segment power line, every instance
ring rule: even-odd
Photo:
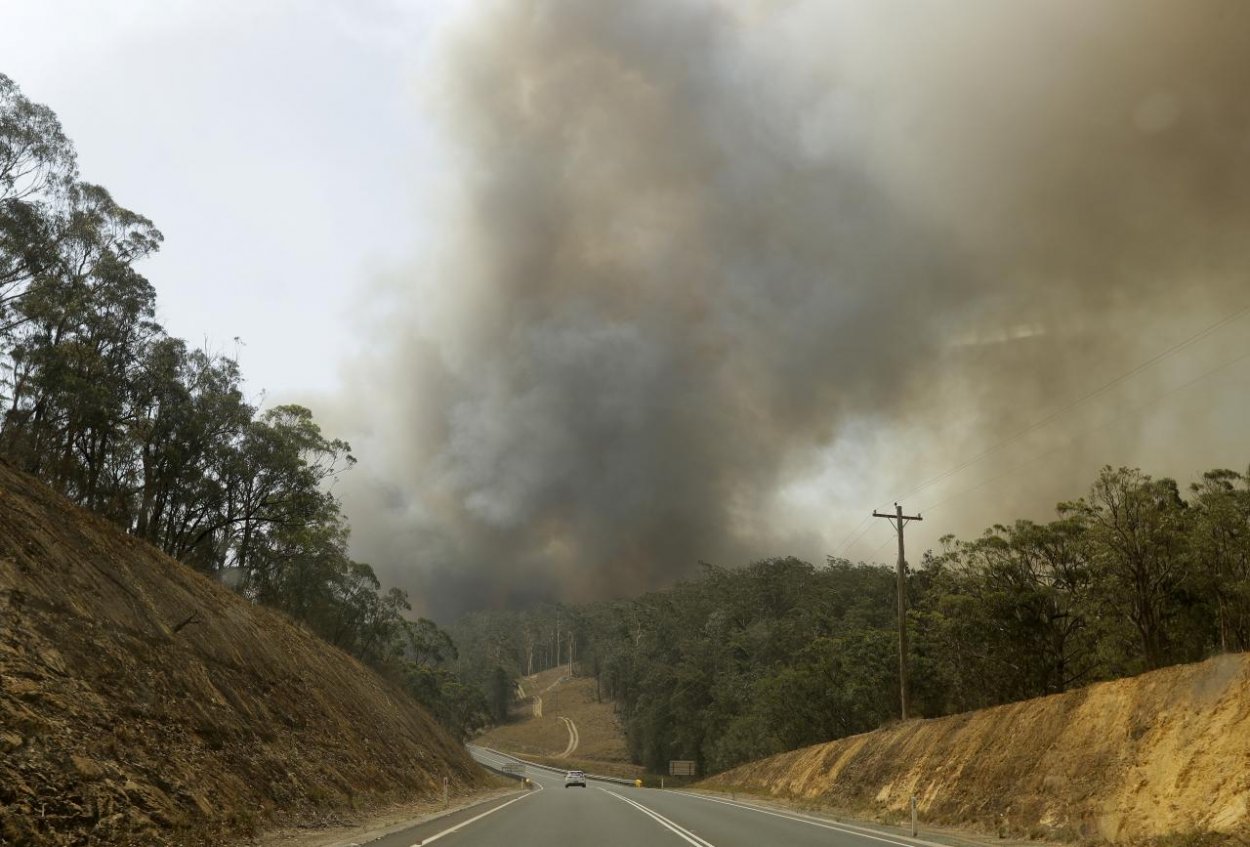
[[[946,496],[925,507],[922,511],[932,511],[953,500],[1012,475],[1023,468],[1072,445],[1076,436],[1085,435],[1107,427],[1132,414],[1144,411],[1170,395],[1192,386],[1239,362],[1250,358],[1250,350],[1223,363],[1205,371],[1193,378],[1164,392],[1146,403],[1128,409],[1109,420],[1079,431],[1063,443],[1014,466],[998,475],[982,481],[966,489]]]
[[[850,552],[862,539],[871,529],[875,524],[871,523],[871,515],[868,515],[861,523],[858,530],[853,533],[854,537],[849,539],[844,545],[840,555],[844,556]]]
[[[1046,425],[1078,406],[1104,393],[1116,385],[1132,377],[1162,360],[1179,352],[1250,312],[1250,304],[1222,318],[1158,353],[1129,370],[1018,431],[996,442],[970,458],[943,472],[926,479],[898,497],[904,499],[956,474],[1022,437]],[[869,516],[860,521],[835,548],[834,557],[845,557],[867,533],[871,525]],[[1199,377],[1201,379],[1243,358],[1239,357]],[[1156,397],[1156,401],[1193,383],[1187,383]],[[939,505],[961,494],[956,494],[938,501]],[[986,481],[966,490],[966,494],[990,481]],[[884,543],[872,551],[872,556],[886,545]],[[1036,458],[1051,454],[1053,449]],[[924,511],[930,511],[936,506],[929,506]],[[992,479],[1001,479],[1004,474]]]
[[[998,441],[956,466],[923,481],[899,497],[903,499],[955,474],[997,451],[1008,444],[1049,423],[1079,405],[1104,393],[1111,388],[1139,373],[1160,361],[1190,346],[1226,325],[1250,312],[1250,306],[1245,306],[1155,355],[1135,367],[1009,436]]]
[[[859,531],[846,547],[841,555],[844,557],[867,535],[876,524],[871,523],[872,515],[869,515],[863,525],[863,529]]]
[[[852,537],[868,526],[871,519],[871,514],[861,519],[860,523],[855,526],[834,548],[834,557],[844,554]]]
[[[874,548],[870,555],[875,555],[879,552],[884,549],[895,540],[891,538],[887,538],[885,541],[881,542],[878,546]]]
[[[1076,432],[1063,443],[1049,449],[1013,466],[994,476],[983,480],[969,487],[945,496],[922,508],[921,512],[932,512],[950,502],[982,488],[1012,476],[1021,470],[1038,461],[1070,447],[1076,438],[1108,427],[1132,414],[1143,412],[1169,396],[1197,384],[1242,361],[1250,359],[1250,351],[1247,351],[1167,390],[1147,402],[1127,409],[1108,420]],[[883,541],[869,553],[869,558],[873,558],[894,540],[892,536]]]

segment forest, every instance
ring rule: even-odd
[[[908,572],[911,708],[917,716],[934,717],[1035,697],[1226,652],[1250,650],[1250,476],[1229,470],[1210,470],[1183,492],[1173,479],[1153,479],[1135,468],[1103,468],[1084,497],[1059,504],[1054,521],[996,525],[974,540],[947,538]],[[820,567],[792,558],[773,558],[735,570],[704,564],[699,578],[636,599],[469,616],[453,627],[464,661],[484,684],[572,661],[578,673],[596,677],[601,697],[614,699],[634,759],[662,773],[670,759],[695,759],[706,774],[767,755],[878,728],[899,718],[895,579],[894,568],[832,559]]]
[[[11,78],[0,78],[0,456],[193,568],[231,584],[251,600],[282,610],[330,642],[403,684],[449,726],[462,735],[485,720],[485,703],[478,691],[461,685],[446,665],[456,651],[447,634],[428,620],[410,620],[408,598],[398,589],[383,591],[372,567],[349,557],[347,523],[332,484],[354,462],[348,443],[324,435],[309,409],[294,404],[264,408],[248,399],[236,360],[171,336],[156,322],[157,291],[135,266],[160,248],[163,237],[151,220],[119,204],[105,188],[80,179],[75,148],[51,110],[26,98]]]

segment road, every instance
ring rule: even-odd
[[[543,699],[542,695],[550,691],[555,687],[570,678],[567,676],[561,676],[540,692],[534,696],[532,716],[536,718],[543,718]]]
[[[570,719],[563,716],[559,716],[559,720],[565,724],[569,734],[569,741],[566,747],[556,758],[566,758],[576,751],[580,741],[579,733],[574,722]]]
[[[902,837],[875,832],[865,832],[787,812],[763,811],[728,800],[712,799],[683,792],[641,788],[591,780],[586,788],[564,788],[561,775],[529,768],[528,775],[537,783],[534,791],[494,800],[370,842],[370,847],[407,847],[436,843],[441,847],[549,847],[568,844],[593,844],[597,847],[791,847],[913,847],[914,843]],[[498,766],[505,761],[489,751],[473,748],[474,758]]]

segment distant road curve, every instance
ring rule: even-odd
[[[532,702],[532,717],[540,719],[543,715],[543,700],[542,695],[546,693],[556,686],[570,678],[569,676],[565,675],[558,678],[540,692],[533,695]],[[521,700],[526,698],[525,690],[518,680],[517,686]]]
[[[558,716],[560,721],[564,722],[569,733],[569,739],[568,744],[564,750],[556,758],[566,758],[572,754],[577,748],[580,742],[579,733],[574,722],[569,718],[562,716]]]

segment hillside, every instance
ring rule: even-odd
[[[1250,655],[1238,654],[1092,686],[1062,694],[934,720],[918,720],[776,756],[722,773],[701,785],[708,788],[743,790],[799,800],[863,815],[896,820],[907,808],[911,794],[917,797],[921,820],[1021,835],[1125,841],[1207,830],[1244,844],[1250,832]]]
[[[487,780],[460,746],[412,700],[344,653],[321,642],[278,614],[256,606],[73,505],[33,479],[0,463],[0,844],[43,845],[80,844],[221,844],[224,837],[286,823],[303,823],[441,791],[444,776],[457,794],[475,789]]]
[[[633,777],[639,775],[642,769],[630,763],[624,735],[611,702],[597,698],[595,679],[567,676],[567,666],[561,666],[520,680],[519,700],[510,723],[498,726],[476,739],[475,743],[558,766],[563,765],[602,774]]]

